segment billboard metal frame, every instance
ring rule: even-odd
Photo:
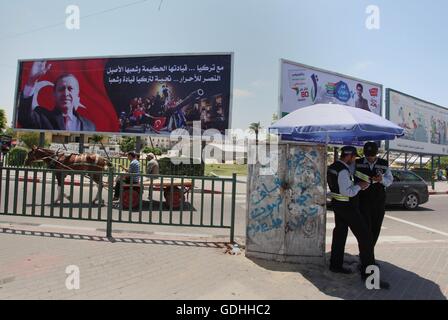
[[[18,93],[19,95],[19,86],[21,82],[21,73],[20,75],[21,67],[20,69],[21,63],[37,61],[53,61],[76,60],[107,59],[132,58],[139,58],[168,57],[191,56],[205,56],[228,55],[230,56],[230,84],[228,129],[232,129],[233,101],[234,69],[234,52],[205,52],[201,53],[165,53],[149,54],[127,55],[90,56],[78,57],[39,58],[33,59],[19,59],[17,63],[17,70],[15,91],[14,98],[14,103],[13,118],[12,122],[14,131],[27,132],[47,132],[55,134],[67,133],[71,135],[92,135],[96,134],[103,135],[128,136],[161,137],[165,137],[169,138],[170,135],[147,133],[149,134],[141,133],[111,132],[103,132],[77,131],[55,130],[46,130],[15,128],[17,121],[17,111],[19,100]]]
[[[416,97],[391,88],[386,88],[385,91],[385,97],[386,115],[386,119],[390,121],[390,92],[393,92],[418,101],[424,103],[429,104],[440,109],[442,109],[448,112],[448,108],[446,108],[442,106]],[[410,154],[414,154],[422,156],[431,156],[442,157],[447,156],[446,154],[424,153],[420,153],[402,150],[396,149],[390,149],[389,145],[389,141],[386,141],[386,150],[388,151],[392,151],[405,153]]]
[[[281,119],[281,106],[283,101],[282,90],[283,69],[282,67],[284,63],[287,63],[299,67],[311,69],[319,72],[326,73],[331,75],[348,79],[355,81],[362,82],[370,85],[379,87],[382,95],[383,95],[383,85],[375,82],[369,81],[351,76],[336,72],[331,71],[324,69],[308,65],[281,58],[280,60],[280,65],[279,94],[278,115]],[[383,99],[380,99],[380,108],[381,112],[380,116],[384,118],[383,107]]]

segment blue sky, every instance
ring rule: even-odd
[[[264,127],[269,125],[273,114],[278,108],[279,59],[283,58],[369,80],[444,106],[448,106],[448,60],[448,38],[446,17],[448,13],[448,2],[444,0],[419,1],[415,0],[345,0],[341,1],[315,0],[164,0],[159,10],[160,0],[56,1],[17,0],[0,2],[0,108],[5,108],[11,122],[18,59],[35,58],[201,52],[234,52],[234,91],[232,127],[245,129],[252,122],[260,121]],[[65,28],[66,6],[79,5],[82,17],[80,30],[74,31]],[[379,30],[369,30],[365,28],[367,5],[377,5],[380,9],[381,24]]]

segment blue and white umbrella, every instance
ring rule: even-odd
[[[368,111],[353,107],[336,104],[318,104],[303,108],[289,114],[275,123],[270,127],[270,131],[280,134],[283,140],[312,142],[321,143],[352,145],[364,141],[370,141],[391,140],[404,135],[404,129],[388,120]]]

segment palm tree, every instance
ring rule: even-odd
[[[4,109],[0,109],[0,132],[1,132],[6,129],[7,120],[6,115],[6,113]]]
[[[258,145],[258,137],[260,129],[262,128],[260,122],[256,122],[258,123],[252,123],[249,125],[249,129],[253,132],[255,133],[256,141],[256,145]]]
[[[272,115],[272,119],[271,124],[273,124],[279,120],[279,117],[277,113],[275,113]]]
[[[94,144],[93,152],[95,152],[96,145],[101,142],[104,138],[104,136],[100,135],[96,135],[96,134],[92,136],[91,140]]]

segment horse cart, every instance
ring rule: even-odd
[[[163,192],[163,195],[166,202],[172,209],[177,209],[181,207],[183,202],[185,204],[189,194],[194,187],[191,179],[173,178],[166,178],[162,180],[161,178],[145,178],[143,183],[127,184],[123,184],[123,188],[120,199],[121,204],[123,209],[136,209],[139,205],[145,189]]]

